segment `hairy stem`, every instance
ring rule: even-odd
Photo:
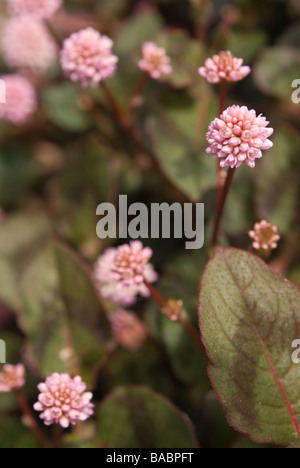
[[[227,174],[227,176],[224,187],[223,188],[220,196],[220,200],[218,204],[213,234],[212,238],[211,245],[214,246],[217,244],[219,235],[220,227],[226,202],[230,189],[236,169],[237,168],[230,168]]]
[[[138,102],[142,95],[149,78],[149,77],[148,73],[144,72],[141,76],[136,86],[130,99],[130,116],[131,118],[138,104]]]
[[[43,448],[48,448],[48,445],[45,438],[36,421],[32,412],[24,395],[22,390],[20,389],[14,389],[21,410],[23,414],[26,419],[26,424],[33,434],[39,445]]]
[[[179,317],[177,321],[186,333],[190,338],[198,347],[205,354],[205,349],[201,339],[197,332],[191,324],[183,317]],[[168,306],[167,302],[165,301],[155,287],[151,284],[148,281],[144,280],[144,284],[149,290],[154,301],[157,303],[161,310],[162,310]]]
[[[222,192],[224,185],[223,173],[223,169],[220,166],[220,162],[218,158],[217,160],[217,186],[216,207],[216,213],[218,210],[219,205],[221,198]],[[225,81],[221,81],[219,95],[219,117],[224,112],[225,108],[226,98],[227,97],[228,83]]]

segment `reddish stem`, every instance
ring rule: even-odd
[[[145,87],[148,81],[149,77],[148,73],[144,72],[141,76],[133,92],[132,96],[130,100],[130,113],[131,117],[135,109],[137,100],[142,96]]]
[[[226,202],[230,189],[236,169],[237,168],[230,168],[228,172],[225,184],[222,191],[218,205],[214,228],[211,245],[214,246],[217,244],[219,233],[221,223]]]
[[[178,322],[191,339],[198,347],[201,351],[205,353],[205,349],[200,337],[194,328],[185,320],[181,318]],[[166,301],[165,301],[155,287],[146,280],[144,278],[144,283],[145,285],[149,290],[153,299],[158,305],[160,309],[164,309],[167,305]]]
[[[118,104],[114,96],[109,88],[103,80],[101,84],[103,90],[106,98],[111,107],[112,110],[119,124],[122,128],[126,130],[128,127],[127,119],[125,119],[125,117]]]
[[[29,428],[35,437],[39,445],[43,448],[48,448],[48,446],[43,434],[40,429],[29,406],[27,401],[21,389],[14,389],[21,410],[27,421],[27,424]]]
[[[145,279],[144,278],[144,283],[145,285],[149,290],[153,299],[158,305],[161,309],[165,308],[167,305],[166,301],[164,300],[156,288],[150,283]]]
[[[223,170],[220,166],[220,162],[218,158],[217,160],[217,187],[216,208],[216,213],[218,210],[219,205],[221,198],[221,196],[224,185],[223,174]],[[224,112],[225,108],[226,99],[227,95],[228,85],[227,81],[221,81],[220,87],[219,100],[219,117]]]

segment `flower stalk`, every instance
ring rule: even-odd
[[[26,422],[26,426],[30,429],[38,443],[42,448],[49,448],[45,438],[36,421],[21,388],[15,388],[14,391],[23,415],[24,415]]]

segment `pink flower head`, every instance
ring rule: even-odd
[[[61,64],[64,71],[73,81],[80,82],[82,87],[86,87],[89,85],[96,86],[102,81],[112,77],[115,73],[117,68],[118,58],[112,53],[113,41],[106,36],[102,35],[93,28],[89,27],[73,34],[69,38],[64,41],[63,47],[61,53]]]
[[[256,250],[267,250],[276,249],[278,246],[278,241],[280,240],[280,236],[278,233],[278,227],[264,220],[259,223],[255,223],[254,230],[249,232],[249,236],[253,241],[252,247]]]
[[[62,5],[62,0],[7,0],[9,13],[14,16],[18,16],[25,15],[31,16],[37,19],[41,19],[48,20],[52,18],[56,12]]]
[[[25,384],[25,369],[23,365],[19,364],[15,366],[6,364],[3,369],[0,373],[0,393],[7,393],[13,391],[11,390],[22,388]]]
[[[91,402],[93,394],[89,392],[85,392],[86,385],[79,376],[73,378],[68,374],[61,374],[55,373],[46,379],[45,383],[38,384],[38,388],[41,393],[38,398],[38,402],[34,406],[34,410],[41,412],[40,418],[44,421],[45,425],[59,424],[64,428],[68,428],[70,424],[74,425],[79,421],[86,421],[93,413],[94,406]]]
[[[207,79],[208,82],[215,84],[220,82],[224,80],[230,82],[235,82],[239,81],[243,79],[250,74],[251,70],[250,66],[243,66],[243,59],[238,58],[234,57],[230,51],[222,51],[217,55],[215,55],[211,58],[206,59],[205,66],[199,68],[199,74]]]
[[[129,349],[135,350],[140,348],[145,340],[147,336],[147,331],[145,326],[141,320],[132,312],[121,309],[109,317],[112,325],[112,332],[115,339],[118,343]]]
[[[13,68],[28,68],[35,72],[41,73],[47,69],[56,58],[57,50],[54,40],[43,23],[30,16],[22,16],[9,19],[4,25],[2,37],[2,46],[4,58],[9,66]]]
[[[172,68],[170,64],[171,60],[166,54],[166,49],[158,47],[155,43],[151,42],[147,42],[143,44],[142,50],[143,58],[138,64],[140,69],[150,74],[151,78],[155,79],[159,79],[163,75],[168,75],[172,72]]]
[[[273,144],[268,138],[273,134],[274,130],[267,127],[269,123],[263,115],[257,116],[255,110],[248,110],[246,106],[241,107],[235,105],[225,110],[221,116],[213,121],[209,127],[209,131],[207,134],[207,139],[210,146],[207,148],[206,152],[216,159],[220,158],[220,167],[240,167],[244,162],[251,168],[255,168],[255,160],[262,157],[262,151],[272,148]]]
[[[6,88],[6,103],[0,103],[0,119],[6,120],[16,125],[20,125],[26,122],[30,118],[37,108],[37,98],[36,93],[32,85],[26,78],[19,75],[7,75],[0,78],[5,82]]]
[[[139,294],[144,297],[149,297],[150,293],[144,283],[144,279],[149,283],[154,283],[159,278],[149,261],[152,256],[152,250],[149,248],[143,248],[141,241],[134,241],[128,244],[115,248],[107,249],[105,253],[101,256],[95,266],[94,273],[95,281],[101,295],[116,304],[124,306],[132,305],[136,302],[136,298]]]

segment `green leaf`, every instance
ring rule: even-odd
[[[12,216],[7,216],[0,226],[0,300],[13,309],[17,308],[19,304],[17,292],[17,286],[18,280],[29,260],[46,241],[52,230],[51,223],[45,216],[38,213],[32,213],[28,213],[16,214]]]
[[[167,30],[157,36],[157,40],[156,41],[158,45],[165,48],[169,57],[171,58],[171,64],[173,69],[172,73],[164,78],[163,80],[177,88],[185,88],[193,85],[195,81],[199,80],[198,70],[199,66],[205,59],[204,52],[199,41],[193,40],[190,37],[187,32],[180,30]]]
[[[10,143],[2,146],[0,150],[0,205],[10,207],[20,203],[21,197],[25,197],[42,175],[42,169],[38,162],[34,158],[32,154],[25,144],[21,145],[10,142]]]
[[[203,339],[211,362],[209,370],[210,379],[226,412],[230,424],[240,431],[248,434],[253,441],[283,444],[296,442],[300,435],[300,390],[299,367],[292,362],[292,342],[299,337],[300,325],[299,307],[300,303],[300,292],[293,284],[272,272],[266,264],[252,254],[232,248],[217,248],[203,275],[200,293],[200,322]]]
[[[45,377],[53,372],[70,372],[72,365],[72,352],[79,365],[81,373],[90,383],[92,379],[93,368],[100,365],[104,356],[105,348],[109,343],[110,326],[102,308],[87,271],[67,248],[57,243],[51,243],[29,266],[23,278],[21,285],[21,298],[23,306],[23,311],[20,317],[20,323],[27,335],[27,352],[31,360]]]
[[[98,414],[99,428],[99,436],[102,446],[106,447],[139,448],[197,448],[197,442],[190,422],[187,416],[183,414],[167,400],[146,387],[119,387],[109,396],[104,401],[101,406]]]
[[[206,371],[207,359],[202,354],[198,347],[192,340],[185,330],[177,323],[163,316],[156,304],[149,302],[147,309],[147,323],[150,334],[157,340],[161,341],[164,345],[170,362],[170,366],[176,377],[183,383],[187,385],[200,381],[206,385],[206,390],[209,390],[209,382],[206,376]],[[172,260],[168,262],[168,267],[160,281],[159,288],[163,297],[182,300],[191,326],[195,326],[195,331],[197,334],[197,312],[198,300],[197,293],[199,285],[199,269],[204,268],[206,258],[204,249],[189,254],[185,253],[175,256]]]
[[[257,53],[267,42],[268,37],[266,33],[262,30],[256,29],[257,30],[245,31],[239,31],[231,30],[229,36],[228,40],[227,49],[231,51],[234,56],[243,58],[245,65],[248,65],[255,57]]]
[[[199,103],[181,93],[173,93],[165,97],[163,103],[165,110],[159,108],[148,118],[147,127],[154,152],[163,170],[171,181],[192,201],[199,201],[204,192],[215,185],[216,171],[214,161],[204,152],[207,145],[204,135],[208,125],[217,113],[215,101],[209,93],[201,98]]]
[[[83,132],[92,126],[92,121],[88,114],[82,111],[78,106],[79,92],[75,84],[69,83],[65,83],[58,86],[53,86],[48,88],[43,93],[43,99],[45,103],[47,114],[48,112],[49,117],[53,123],[64,130],[75,132]]]
[[[280,46],[270,48],[266,48],[262,53],[254,69],[254,77],[256,84],[262,92],[280,99],[286,100],[290,100],[293,92],[292,84],[294,80],[300,76],[300,52],[295,48]]]
[[[160,31],[163,26],[163,21],[159,13],[154,9],[139,12],[132,16],[126,21],[123,24],[115,36],[114,41],[114,49],[117,55],[126,57],[126,61],[128,61],[128,56],[133,53],[141,54],[141,48],[144,42],[152,39]]]
[[[298,206],[297,201],[297,193],[299,181],[298,172],[294,170],[299,158],[300,146],[300,141],[299,136],[288,128],[281,128],[276,131],[273,139],[274,143],[274,147],[267,152],[260,163],[260,168],[257,172],[256,180],[257,189],[255,193],[256,210],[261,219],[266,219],[279,227],[281,234],[290,232],[296,215]]]

